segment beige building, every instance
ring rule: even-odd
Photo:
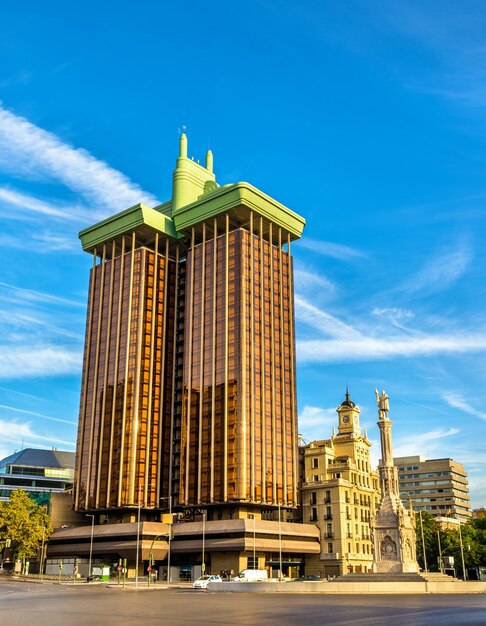
[[[452,517],[464,522],[471,518],[470,500],[467,473],[462,464],[449,458],[426,460],[422,456],[394,457],[394,463],[398,470],[400,496],[407,507],[410,500],[415,511],[425,511],[437,517]]]
[[[320,531],[321,554],[306,556],[306,574],[324,577],[353,572],[371,572],[373,555],[370,519],[379,501],[379,474],[371,468],[369,454],[371,444],[366,434],[362,434],[359,421],[360,411],[346,391],[346,398],[338,408],[338,433],[327,440],[315,441],[300,448],[302,478],[302,512],[304,524],[314,523]]]

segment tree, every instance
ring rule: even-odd
[[[445,545],[445,549],[443,553],[454,557],[456,571],[462,573],[461,536],[462,542],[465,569],[471,568],[475,568],[486,565],[486,524],[480,519],[470,519],[468,522],[462,525],[460,534],[458,529],[448,529],[444,531]]]
[[[5,544],[6,540],[10,540],[10,548],[15,559],[19,559],[24,563],[27,558],[36,555],[44,538],[46,541],[50,533],[49,517],[45,509],[34,502],[20,487],[10,495],[10,501],[0,502],[0,543]]]
[[[486,519],[471,519],[461,526],[461,535],[457,528],[445,528],[441,529],[435,518],[427,512],[422,512],[422,515],[416,514],[416,540],[417,558],[419,565],[423,570],[424,564],[422,543],[421,520],[422,522],[428,570],[436,571],[438,567],[439,550],[438,545],[438,536],[440,532],[441,552],[443,556],[453,556],[456,575],[463,576],[461,545],[461,536],[464,559],[464,564],[466,571],[470,568],[475,568],[486,565]]]

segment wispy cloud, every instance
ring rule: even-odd
[[[320,288],[324,290],[328,293],[334,293],[336,289],[334,283],[327,278],[321,273],[319,274],[315,272],[308,271],[297,267],[294,271],[294,286],[296,291],[304,291],[310,289]]]
[[[326,408],[304,405],[304,406],[298,417],[298,426],[299,432],[305,440],[310,441],[320,439],[325,439],[331,437],[331,428],[336,425],[337,421],[336,408]]]
[[[6,293],[13,297],[18,301],[27,301],[37,303],[46,303],[74,307],[79,307],[84,308],[86,303],[77,301],[47,293],[20,287],[4,282],[0,282],[0,287],[5,289],[3,295],[0,289],[0,299],[5,298]]]
[[[399,289],[403,292],[411,293],[438,291],[449,287],[459,279],[465,272],[472,258],[472,254],[470,246],[464,241],[458,244],[455,250],[448,251],[439,254],[433,258],[424,266],[422,270],[405,282]]]
[[[61,423],[73,425],[77,426],[77,422],[72,421],[60,418],[58,418],[35,412],[6,405],[0,404],[0,408],[9,412],[20,413],[24,415],[30,415],[35,417],[39,417],[46,420]]]
[[[52,218],[56,220],[69,221],[76,222],[83,221],[87,223],[90,221],[86,208],[56,201],[50,203],[39,199],[33,196],[5,187],[0,187],[0,211],[3,207],[2,216],[6,218],[14,219],[18,217],[17,213],[32,213]],[[11,210],[15,208],[15,213]]]
[[[467,101],[475,105],[486,105],[486,91],[484,85],[486,74],[484,66],[484,32],[485,22],[482,4],[468,3],[467,9],[453,2],[441,3],[440,9],[429,4],[405,4],[401,2],[393,4],[386,13],[387,26],[391,26],[398,32],[411,39],[430,55],[431,62],[423,65],[429,68],[433,67],[433,72],[427,70],[417,76],[417,72],[408,85],[420,91],[440,96],[449,99]]]
[[[456,436],[461,431],[457,428],[452,427],[448,429],[436,429],[424,432],[411,434],[397,438],[394,447],[394,457],[398,457],[415,455],[419,455],[430,458],[441,445],[440,440],[446,439]]]
[[[317,330],[322,334],[345,339],[357,338],[361,337],[361,333],[349,325],[341,321],[337,318],[322,310],[309,302],[300,295],[295,295],[295,302],[296,317],[298,321]]]
[[[41,435],[37,434],[33,431],[29,422],[21,422],[17,420],[10,420],[0,419],[0,430],[2,433],[2,440],[0,443],[0,459],[11,454],[15,448],[20,449],[28,447],[46,447],[46,445],[59,445],[72,450],[75,446],[74,442],[56,437],[55,435],[51,436]]]
[[[457,393],[451,392],[447,392],[442,395],[442,398],[452,407],[458,409],[463,412],[470,415],[474,416],[486,421],[486,412],[478,410],[471,405],[464,397]]]
[[[326,256],[345,261],[349,261],[358,258],[363,258],[368,257],[366,253],[360,250],[344,245],[331,242],[314,240],[307,238],[302,238],[296,245],[310,250],[316,253]]]
[[[419,328],[412,328],[404,325],[403,320],[414,320],[414,313],[405,309],[395,308],[375,308],[372,313],[387,323],[379,325],[363,316],[359,317],[359,329],[351,323],[347,323],[312,304],[301,295],[297,295],[295,299],[296,320],[301,331],[305,326],[319,332],[315,338],[297,336],[297,354],[300,364],[384,360],[399,357],[408,357],[431,356],[439,354],[460,354],[486,351],[486,330],[478,327],[473,331],[457,330],[444,322],[443,327],[448,329],[439,332],[432,332]]]
[[[372,311],[372,315],[386,320],[390,322],[393,326],[402,330],[408,330],[404,323],[407,321],[412,320],[415,316],[414,312],[404,309],[395,307],[391,307],[379,308],[375,307]]]
[[[112,168],[106,163],[95,158],[87,151],[81,148],[76,148],[63,141],[54,134],[38,127],[23,117],[18,116],[4,108],[0,102],[0,165],[6,170],[26,177],[30,174],[37,177],[41,176],[58,181],[76,193],[81,195],[93,206],[102,208],[99,215],[122,210],[139,202],[154,206],[159,203],[155,197],[145,192],[122,173]]]
[[[9,88],[13,86],[22,85],[29,83],[32,79],[32,72],[25,70],[21,70],[10,76],[0,81],[0,88],[5,89]]]
[[[297,356],[301,364],[316,363],[347,362],[370,360],[384,360],[399,357],[433,356],[439,354],[457,354],[472,353],[486,350],[486,335],[472,334],[442,335],[430,335],[422,337],[397,338],[391,337],[368,337],[362,336],[358,338],[319,340],[297,340]]]
[[[81,369],[82,355],[81,350],[71,349],[55,345],[38,346],[34,345],[14,345],[2,344],[0,348],[0,379],[13,380],[34,377],[48,377],[53,376],[79,374]]]
[[[49,253],[49,254],[61,251],[64,252],[79,252],[79,242],[72,237],[54,234],[50,232],[42,232],[38,233],[34,233],[31,238],[43,245],[33,247],[35,251],[41,253]]]

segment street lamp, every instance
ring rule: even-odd
[[[138,588],[138,581],[139,559],[139,555],[140,533],[140,527],[141,505],[141,494],[140,496],[141,488],[142,484],[139,484],[138,491],[138,500],[137,523],[137,528],[136,551],[136,568],[135,587]]]
[[[170,495],[166,497],[161,497],[160,500],[169,500],[169,514],[170,518],[168,538],[168,551],[167,574],[167,582],[169,586],[171,581],[170,576],[171,576],[170,571],[171,559],[170,561],[171,553],[171,549],[172,527],[172,496]]]
[[[40,569],[40,579],[43,580],[43,570],[44,552],[45,532],[45,526],[43,526],[42,542],[41,547]]]
[[[428,572],[427,568],[426,551],[425,547],[424,534],[422,516],[422,509],[420,509],[419,513],[421,529],[422,545],[423,550],[424,568],[426,574]]]
[[[206,511],[203,511],[203,518],[202,539],[202,575],[206,574],[205,573],[205,527],[206,515]]]
[[[462,563],[463,575],[464,582],[465,581],[467,580],[467,575],[465,565],[464,554],[464,550],[462,538],[461,524],[459,521],[459,531],[460,545]]]
[[[442,554],[440,538],[440,531],[438,528],[437,532],[438,540],[439,558],[439,562],[440,572],[443,573],[443,567]]]
[[[89,565],[88,578],[90,578],[92,574],[91,568],[92,564],[93,539],[94,535],[94,521],[95,517],[94,514],[86,514],[87,517],[91,517],[91,535],[90,544],[89,561]]]
[[[256,517],[254,514],[253,521],[253,569],[258,569],[256,562]]]

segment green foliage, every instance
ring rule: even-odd
[[[486,520],[481,518],[470,520],[461,526],[461,531],[457,528],[441,529],[432,515],[422,511],[422,522],[428,571],[437,571],[439,552],[438,532],[440,532],[440,539],[442,556],[453,556],[457,575],[462,576],[461,535],[465,567],[467,571],[469,567],[486,566]],[[417,559],[421,568],[424,568],[421,524],[420,515],[416,513]]]
[[[37,504],[21,489],[12,492],[9,502],[0,502],[0,541],[3,545],[8,538],[11,542],[11,549],[15,558],[24,559],[35,555],[40,547],[43,538],[47,540],[51,531],[49,524],[49,517],[45,509]]]

